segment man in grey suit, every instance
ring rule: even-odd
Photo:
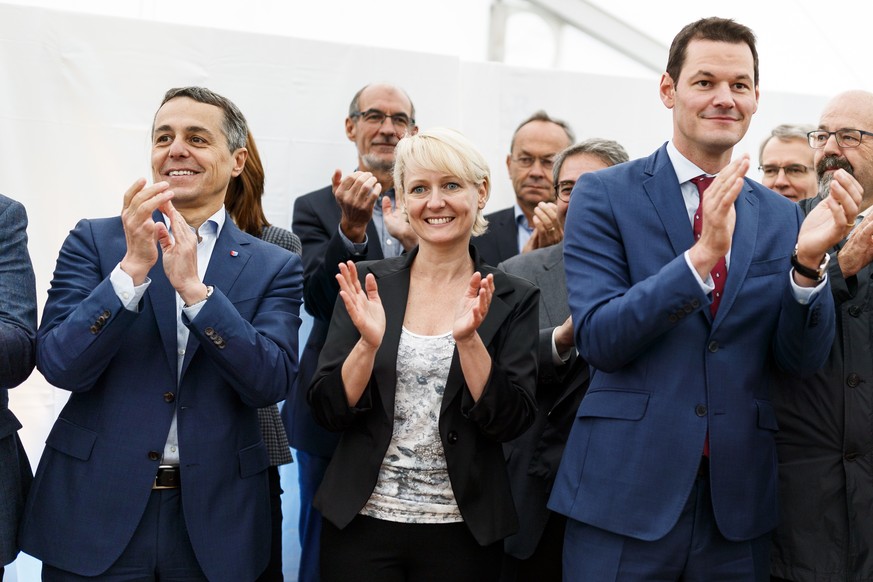
[[[533,426],[520,437],[504,445],[511,485],[520,523],[519,532],[505,540],[501,582],[530,581],[560,581],[562,576],[561,563],[565,517],[548,510],[546,506],[557,469],[576,410],[588,384],[588,364],[575,352],[563,260],[563,242],[554,245],[510,258],[498,266],[506,272],[526,278],[541,288],[537,400],[538,412]],[[558,218],[563,229],[572,190],[578,178],[583,174],[627,161],[628,156],[624,148],[615,141],[593,138],[569,147],[558,154],[553,165],[554,188],[557,195]]]
[[[16,432],[22,426],[8,407],[8,390],[22,383],[33,370],[35,358],[36,314],[35,280],[27,247],[27,218],[24,206],[0,194],[0,245],[5,250],[0,256],[0,580],[3,576],[4,566],[14,560],[18,552],[16,533],[25,495],[32,477],[31,468]]]

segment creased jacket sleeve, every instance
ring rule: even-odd
[[[0,388],[10,388],[18,385],[28,377],[34,367],[36,332],[36,300],[34,275],[27,247],[27,217],[23,205],[12,201],[4,207],[0,200],[0,232],[4,233],[3,247],[4,251],[0,256]]]

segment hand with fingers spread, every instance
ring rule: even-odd
[[[339,169],[333,173],[331,182],[336,200],[341,210],[340,228],[347,238],[354,242],[363,242],[366,236],[366,228],[372,217],[374,206],[382,190],[382,186],[371,172],[356,171],[344,177]]]
[[[158,261],[158,251],[155,242],[156,225],[152,213],[173,198],[173,192],[169,190],[168,182],[160,182],[146,187],[146,180],[141,178],[134,183],[124,194],[123,208],[121,214],[126,243],[126,252],[121,262],[121,269],[132,278],[136,286],[144,282],[151,267]]]
[[[384,225],[389,234],[400,241],[401,244],[406,251],[411,250],[418,242],[418,237],[411,227],[402,209],[399,205],[394,209],[389,196],[382,196],[382,208]]]
[[[857,226],[837,255],[839,264],[844,278],[854,276],[864,267],[873,261],[873,213],[871,213]]]
[[[466,341],[474,337],[478,328],[487,314],[494,291],[493,274],[483,278],[479,272],[475,272],[471,278],[469,286],[460,301],[456,310],[453,328],[453,337],[457,343]]]
[[[532,218],[534,231],[522,250],[523,253],[539,248],[543,248],[554,245],[562,241],[564,236],[563,227],[559,218],[557,206],[554,202],[539,202],[534,209],[533,220]]]
[[[168,201],[161,209],[170,219],[171,236],[166,225],[158,223],[155,233],[155,239],[162,249],[162,261],[165,273],[171,284],[181,296],[185,304],[189,306],[205,299],[207,295],[206,285],[199,278],[197,267],[197,237],[180,212]]]
[[[706,190],[702,203],[702,221],[701,236],[689,251],[689,258],[703,281],[708,278],[715,264],[730,250],[736,223],[736,211],[733,205],[743,187],[745,176],[749,168],[749,156],[745,155],[725,166]]]
[[[801,264],[814,269],[820,264],[826,252],[848,235],[854,225],[863,193],[863,189],[855,178],[843,169],[839,169],[834,172],[830,187],[830,194],[809,213],[802,223],[797,242],[797,259]],[[795,273],[795,280],[801,285],[810,286],[816,282]]]
[[[373,274],[368,274],[365,281],[366,290],[361,287],[356,266],[353,261],[339,264],[340,273],[335,275],[340,287],[340,294],[351,319],[361,336],[361,342],[375,351],[381,344],[386,325],[385,314],[378,291],[377,285]]]

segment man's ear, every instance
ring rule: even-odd
[[[675,84],[669,73],[664,72],[662,75],[659,86],[659,94],[662,101],[668,109],[672,109],[675,103]]]
[[[354,121],[349,116],[345,120],[345,129],[347,137],[349,140],[354,142],[356,138],[356,125]]]
[[[232,174],[233,177],[239,176],[242,172],[244,168],[248,153],[246,148],[238,148],[233,154],[234,162],[235,162]]]

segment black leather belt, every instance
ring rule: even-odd
[[[180,470],[178,466],[171,466],[165,465],[159,467],[157,471],[153,487],[153,489],[172,489],[180,487]]]

